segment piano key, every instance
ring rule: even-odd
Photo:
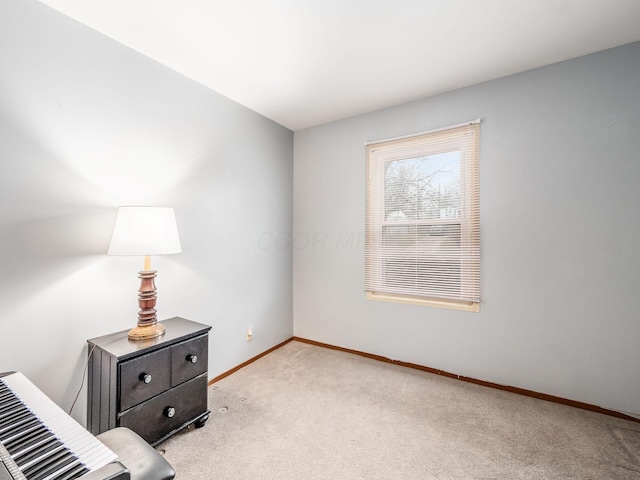
[[[20,450],[16,450],[11,454],[15,461],[22,464],[27,462],[26,458],[31,458],[39,456],[39,452],[43,452],[54,447],[51,446],[56,443],[56,439],[51,437],[43,437],[45,438],[40,438],[35,442],[30,442],[30,444],[25,447],[20,447]]]
[[[5,397],[0,403],[0,407],[2,408],[0,412],[0,417],[4,417],[7,413],[19,408],[23,403],[19,398],[14,395]]]
[[[0,395],[4,396],[5,395],[12,392],[10,388],[3,384],[1,384],[0,387]]]
[[[19,438],[15,438],[4,443],[5,446],[12,456],[17,456],[24,452],[28,451],[51,437],[52,433],[42,425],[39,426]]]
[[[44,464],[51,458],[66,450],[63,445],[58,443],[47,444],[46,448],[40,449],[32,455],[24,458],[20,461],[16,462],[24,473],[25,472],[35,466]]]
[[[12,390],[5,385],[0,385],[0,402],[4,402],[7,400],[6,399],[10,398],[14,395],[13,394]]]
[[[61,457],[55,456],[59,459],[53,463],[50,457],[46,455],[40,457],[36,463],[41,467],[36,471],[48,473],[42,480],[67,480],[74,479],[89,472],[89,470],[79,461],[75,455],[70,453]],[[23,454],[29,453],[28,458],[31,459],[35,455],[42,454],[42,443],[46,444],[48,451],[51,447],[51,444],[44,441],[43,437],[45,438],[49,435],[53,436],[52,432],[46,432],[47,429],[40,426],[37,431],[28,433],[26,440],[23,440],[20,436],[12,438],[11,443],[11,448],[21,448]],[[112,462],[115,454],[99,442],[97,443],[103,448],[97,449],[84,445],[78,449],[85,451],[84,460],[94,464],[101,463],[102,466]],[[74,432],[68,434],[69,438],[80,437],[86,436],[88,432],[80,427],[79,431],[85,435]],[[55,465],[55,467],[48,470],[43,470],[41,466],[45,464]],[[90,436],[94,441],[97,442],[94,436]],[[61,410],[54,415],[60,414]],[[22,461],[27,458],[23,456]]]
[[[24,439],[30,438],[34,433],[40,430],[40,428],[44,425],[36,423],[37,424],[27,424],[23,426],[26,428],[16,427],[22,432],[20,433],[11,432],[11,435],[7,435],[5,439],[1,443],[8,445],[13,445],[17,442],[21,442],[23,438]],[[49,435],[53,435],[50,431]],[[45,430],[48,431],[46,428],[45,426]]]
[[[30,460],[41,456],[48,451],[54,449],[58,444],[57,440],[52,437],[47,437],[28,447],[19,451],[11,455],[16,463],[25,464],[29,462]]]
[[[8,412],[17,405],[21,404],[20,400],[17,397],[8,395],[0,399],[0,407],[2,407],[2,411],[0,411],[0,418],[6,414],[3,412]]]
[[[68,469],[57,472],[57,474],[45,480],[71,480],[79,478],[90,471],[82,464],[77,465],[73,465]]]
[[[54,477],[80,463],[78,459],[69,452],[67,450],[67,455],[58,458],[50,462],[47,467],[40,469],[38,475],[33,475],[28,480],[45,480]]]
[[[64,466],[72,462],[78,462],[80,461],[66,449],[62,449],[49,456],[44,460],[33,465],[28,468],[22,469],[26,477],[30,480],[38,480],[51,475]]]
[[[3,409],[0,412],[0,419],[1,419],[8,415],[17,408],[23,403],[18,399],[14,397],[5,400],[5,401],[0,402],[0,407]]]
[[[30,424],[33,428],[32,422],[33,418],[23,418],[11,425],[6,426],[0,433],[0,442],[4,443],[11,440],[19,434],[15,433],[23,429],[23,427],[28,431]]]
[[[62,410],[20,373],[16,373],[3,377],[0,381],[21,399],[28,407],[61,441],[65,446],[85,464],[90,471],[117,460],[117,456]]]
[[[29,416],[33,416],[33,414],[25,407],[23,405],[21,409],[14,409],[7,411],[5,416],[0,420],[0,432],[5,430],[16,422]]]
[[[26,421],[15,425],[11,430],[7,430],[4,435],[0,435],[0,440],[5,444],[10,441],[23,436],[33,430],[37,428],[40,424],[37,418],[33,417]]]
[[[42,480],[53,480],[67,476],[74,479],[78,478],[88,472],[82,463],[76,462],[63,466],[45,477],[42,478]],[[81,470],[76,470],[79,466]]]
[[[38,447],[23,455],[13,457],[14,461],[19,465],[22,470],[33,464],[39,462],[37,461],[45,457],[51,453],[62,448],[62,445],[56,440],[53,437],[52,439],[38,446]]]

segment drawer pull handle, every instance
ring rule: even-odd
[[[191,354],[189,355],[188,355],[186,359],[193,364],[197,363],[198,359],[197,355]]]
[[[176,412],[175,408],[173,407],[166,407],[164,411],[164,415],[169,418],[171,418],[175,416]]]
[[[141,373],[139,377],[139,379],[145,383],[145,384],[149,384],[151,382],[152,378],[153,377],[149,374],[145,373]]]

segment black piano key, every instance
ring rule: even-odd
[[[3,398],[8,397],[6,396],[11,396],[15,397],[16,396],[12,389],[11,389],[2,382],[0,382],[0,397]]]
[[[45,465],[43,465],[41,469],[39,469],[37,474],[31,476],[28,480],[43,480],[54,475],[55,473],[64,469],[72,464],[79,463],[79,460],[66,449],[65,455],[60,455],[53,459]]]
[[[18,415],[28,413],[32,413],[20,402],[13,404],[7,404],[7,408],[3,408],[2,413],[0,413],[0,424],[5,424],[10,421],[9,419]]]
[[[79,463],[79,461],[69,450],[65,448],[54,453],[46,458],[39,461],[34,465],[22,470],[25,476],[30,480],[41,480],[53,474],[58,470],[71,463]]]
[[[4,444],[13,439],[22,437],[24,435],[37,428],[41,424],[35,417],[34,418],[16,425],[11,430],[7,430],[4,435],[0,436],[0,440]]]
[[[1,396],[0,397],[0,405],[4,406],[5,405],[11,404],[17,401],[17,402],[21,402],[20,398],[19,398],[14,394],[10,392]]]
[[[22,465],[28,464],[33,460],[41,457],[49,452],[59,448],[59,444],[54,439],[46,438],[30,446],[17,451],[13,456],[16,462]]]
[[[2,405],[8,402],[18,399],[18,398],[11,390],[7,389],[4,389],[6,390],[0,392],[0,405]]]
[[[51,478],[50,480],[73,480],[82,476],[89,472],[85,465],[80,463],[80,464],[72,466],[70,469],[63,472],[56,476]]]
[[[16,421],[9,425],[7,425],[0,429],[0,441],[3,442],[7,441],[16,435],[16,431],[20,429],[22,426],[31,422],[34,417],[32,416],[16,417]]]
[[[64,478],[64,476],[75,470],[79,466],[83,466],[76,458],[76,461],[71,462],[61,466],[58,468],[52,471],[47,475],[40,478],[40,480],[54,480],[58,478]],[[71,478],[76,478],[72,476]]]
[[[0,431],[2,431],[9,427],[19,420],[30,416],[33,417],[33,414],[26,409],[16,409],[9,412],[0,420]]]
[[[69,453],[68,450],[63,447],[59,447],[46,453],[46,455],[40,456],[37,460],[30,463],[26,465],[19,465],[23,473],[29,478],[33,476],[42,469],[46,468],[49,464],[55,461],[59,458],[64,456]]]
[[[14,457],[14,461],[22,468],[29,466],[33,463],[37,463],[40,459],[44,458],[57,450],[62,449],[62,444],[54,438],[52,437],[49,441],[45,442],[29,452],[19,456]]]
[[[15,397],[8,397],[6,398],[0,398],[0,407],[3,409],[0,412],[0,418],[4,416],[6,412],[8,412],[12,409],[24,404],[20,400]]]
[[[4,443],[5,448],[9,451],[11,455],[18,455],[23,452],[31,450],[35,445],[39,444],[48,439],[53,435],[51,433],[47,428],[40,424],[37,428],[18,438],[16,438]]]

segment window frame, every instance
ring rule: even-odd
[[[480,120],[418,134],[366,143],[366,165],[367,169],[366,196],[365,290],[367,299],[381,301],[431,306],[441,308],[478,312],[480,308],[479,283],[480,254],[479,221],[479,152]],[[451,258],[459,257],[459,298],[452,298],[452,292],[447,292],[446,298],[417,292],[394,292],[398,287],[384,289],[383,256],[393,254],[393,248],[383,248],[383,232],[385,227],[418,227],[432,225],[460,225],[460,245]],[[389,221],[385,216],[385,165],[392,161],[430,156],[453,151],[460,151],[460,185],[462,196],[460,203],[461,216],[454,218],[427,218]],[[420,249],[416,242],[414,257],[417,259],[429,257],[429,248]],[[419,275],[429,272],[416,269],[415,290],[426,289],[420,282]],[[451,253],[438,252],[438,260]],[[396,254],[401,259],[402,252]],[[443,144],[442,138],[448,139]]]

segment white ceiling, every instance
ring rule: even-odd
[[[295,131],[320,124],[439,93],[640,40],[640,0],[232,0],[39,0],[44,3],[110,37]]]

